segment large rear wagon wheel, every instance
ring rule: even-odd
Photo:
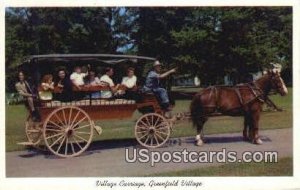
[[[93,135],[94,123],[86,112],[80,108],[73,106],[68,106],[64,107],[58,108],[51,112],[46,119],[43,126],[43,136],[45,143],[46,147],[54,154],[61,157],[72,157],[77,156],[84,152],[88,147],[92,140]]]
[[[136,122],[135,131],[135,136],[138,142],[143,146],[149,148],[156,148],[161,146],[165,144],[168,140],[170,136],[170,124],[167,119],[165,119],[162,115],[155,113],[149,113],[140,117],[138,121]]]

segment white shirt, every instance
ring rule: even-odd
[[[107,84],[111,87],[115,86],[113,81],[109,76],[105,74],[106,75],[103,75],[100,79],[100,81],[107,83],[109,83]],[[101,97],[104,98],[111,98],[112,96],[112,92],[110,91],[101,91]]]
[[[134,88],[132,87],[136,86],[137,78],[134,74],[132,77],[127,77],[129,76],[123,77],[122,82],[121,84],[126,86],[128,88]]]
[[[93,86],[95,86],[101,83],[99,78],[97,77],[95,77],[93,81],[88,81],[87,85],[88,84],[89,84]]]
[[[79,85],[84,85],[84,77],[87,76],[87,73],[81,73],[73,72],[70,77],[70,80],[75,84],[81,86]]]

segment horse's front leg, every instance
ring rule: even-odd
[[[260,139],[258,134],[259,128],[260,112],[260,111],[258,108],[256,111],[252,112],[251,117],[251,123],[250,128],[252,128],[252,142],[255,144],[261,144],[263,143],[261,139]]]

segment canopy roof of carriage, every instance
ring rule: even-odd
[[[154,61],[157,59],[150,57],[133,55],[113,54],[47,54],[43,55],[33,55],[25,57],[24,61],[23,61],[22,65],[28,65],[36,63],[49,63],[53,64],[58,63],[71,63],[80,61],[97,63],[98,64],[109,65],[113,65],[126,62],[139,63],[145,63],[150,61]]]

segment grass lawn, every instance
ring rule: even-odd
[[[26,147],[16,144],[19,142],[27,141],[25,135],[24,124],[27,114],[23,105],[6,105],[6,151],[22,150]],[[289,94],[285,97],[281,97],[278,95],[272,96],[271,99],[280,107],[285,110],[282,112],[263,112],[260,123],[261,129],[287,128],[292,127],[293,114],[292,113],[292,88],[289,88]],[[95,123],[103,128],[103,133],[99,136],[95,134],[93,140],[117,139],[134,138],[134,129],[135,121],[142,115],[136,112],[132,118],[124,120],[114,119],[116,120],[98,121]],[[204,133],[207,134],[223,133],[238,132],[242,132],[243,124],[243,118],[239,117],[231,117],[224,116],[220,117],[210,118],[204,127]],[[192,136],[196,133],[189,121],[184,121],[177,124],[176,125],[173,132],[172,137],[185,136]],[[174,112],[189,111],[190,100],[177,100]],[[199,90],[195,88],[186,89],[186,91]]]
[[[178,176],[182,177],[193,176],[293,176],[293,159],[289,157],[279,159],[277,163],[234,163],[226,164],[219,166],[214,166],[203,168],[187,170],[178,171],[174,172],[160,173],[150,176]]]

